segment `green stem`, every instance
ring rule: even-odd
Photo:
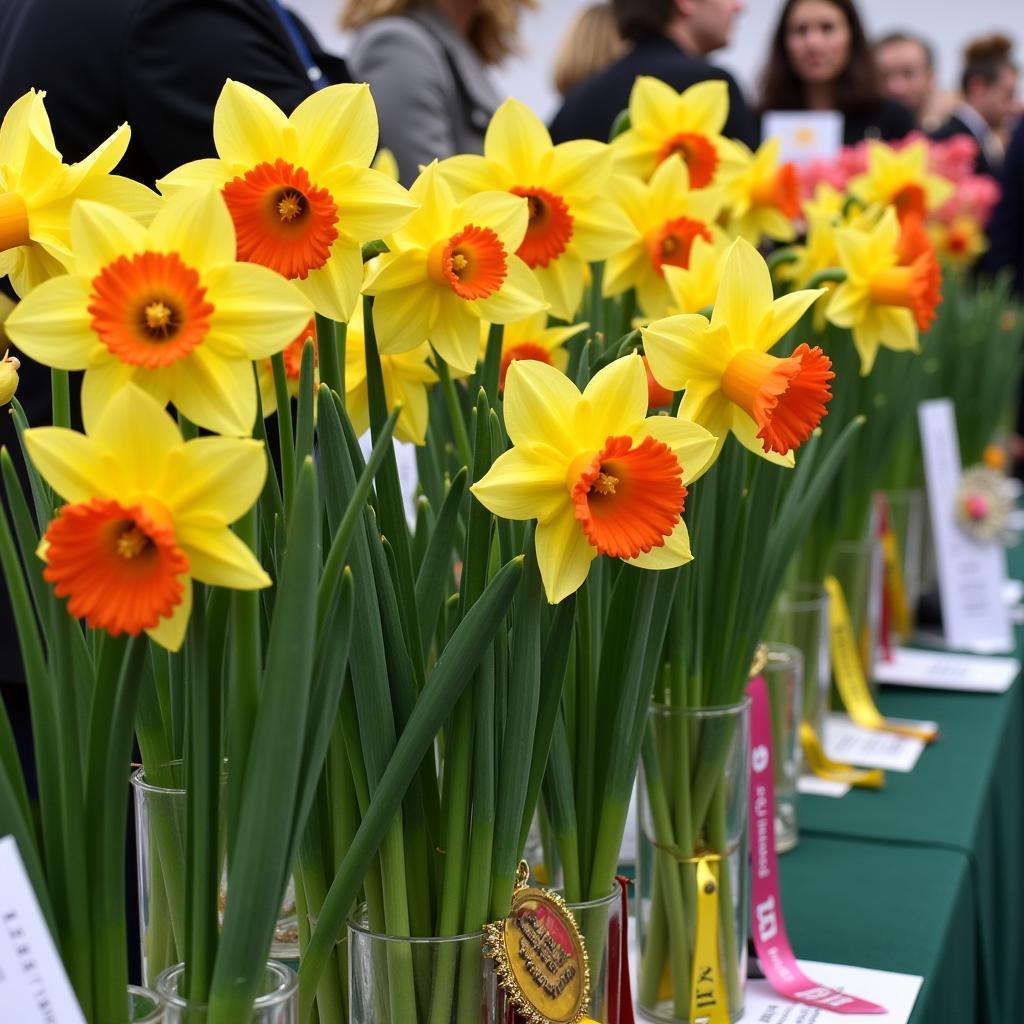
[[[345,397],[345,357],[347,324],[337,323],[329,318],[317,313],[315,319],[317,341],[319,374],[320,380],[341,397]]]
[[[51,383],[52,417],[53,425],[57,427],[70,428],[71,422],[69,373],[65,370],[51,369]]]
[[[462,465],[469,467],[473,465],[469,437],[456,390],[446,362],[438,356],[436,360],[436,367],[459,458]]]
[[[282,353],[277,353],[271,358],[278,419],[278,435],[285,508],[286,514],[291,509],[296,487],[296,463],[294,433],[290,393],[288,388],[286,371]]]

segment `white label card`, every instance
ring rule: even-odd
[[[925,741],[919,738],[890,732],[864,728],[853,722],[848,716],[830,712],[825,719],[823,745],[826,755],[833,760],[866,768],[875,768],[902,773],[907,773],[913,770],[926,745]],[[888,719],[892,723],[910,724],[897,719]],[[935,723],[912,723],[933,727]]]
[[[876,681],[883,684],[978,693],[1002,693],[1008,690],[1020,672],[1021,664],[1016,658],[952,653],[943,651],[923,650],[897,647],[892,650],[891,660],[880,659],[875,666],[873,674]]]
[[[85,1019],[77,1002],[38,903],[13,837],[0,838],[0,1019],[15,1024],[85,1024]]]
[[[1014,646],[1013,632],[1003,596],[1003,587],[1006,577],[1005,549],[996,542],[982,542],[961,529],[956,513],[955,497],[960,485],[962,471],[953,404],[949,399],[936,399],[919,404],[918,414],[939,580],[945,640],[950,648],[991,653],[1010,651]]]
[[[832,798],[843,798],[853,787],[848,783],[821,778],[810,774],[800,775],[797,781],[797,789],[800,794],[813,795]]]
[[[763,115],[763,137],[780,139],[780,161],[791,161],[799,166],[815,161],[832,161],[839,153],[843,145],[844,117],[839,111],[782,111],[768,110]]]

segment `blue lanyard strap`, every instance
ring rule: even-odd
[[[304,66],[313,90],[320,90],[329,84],[323,72],[316,62],[304,36],[299,29],[293,16],[278,0],[269,0],[270,5],[276,14],[290,41],[297,55]]]

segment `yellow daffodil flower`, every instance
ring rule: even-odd
[[[458,371],[471,372],[478,361],[480,320],[495,323],[515,322],[547,306],[538,281],[517,253],[528,227],[527,199],[507,192],[479,192],[458,204],[436,161],[424,169],[411,188],[412,197],[421,206],[405,226],[385,240],[390,251],[370,262],[363,292],[374,297],[373,318],[380,354],[400,354],[429,340],[441,357]]]
[[[191,609],[193,580],[233,589],[258,589],[272,583],[253,554],[228,527],[257,501],[268,470],[263,446],[257,441],[205,436],[185,443],[173,418],[145,392],[129,383],[112,398],[86,434],[54,427],[28,429],[24,437],[30,458],[43,477],[66,502],[51,522],[39,550],[46,563],[44,576],[59,598],[67,597],[69,614],[113,635],[146,633],[159,645],[173,651],[181,647]]]
[[[723,184],[744,162],[735,144],[721,135],[729,112],[728,84],[722,80],[711,80],[698,83],[680,93],[665,83],[653,77],[641,76],[636,79],[629,100],[630,127],[612,142],[620,171],[648,181],[658,165],[672,154],[679,154],[687,166],[691,188],[698,189]]]
[[[729,245],[726,239],[716,236],[710,241],[698,235],[694,240],[690,251],[689,262],[686,268],[670,265],[662,267],[669,293],[669,298],[666,312],[670,314],[697,312],[713,306],[719,287]]]
[[[831,361],[816,347],[800,344],[789,358],[770,356],[769,351],[822,293],[819,289],[797,291],[773,300],[771,278],[765,261],[752,245],[739,238],[730,247],[710,321],[701,314],[685,314],[658,320],[642,330],[644,349],[656,380],[671,391],[686,390],[678,414],[705,427],[718,438],[716,455],[730,430],[751,451],[781,465],[793,465],[793,451],[808,438],[823,417],[830,397]]]
[[[966,214],[955,216],[949,223],[936,222],[929,226],[929,235],[940,258],[954,267],[963,268],[971,266],[988,250],[988,243],[983,227],[976,218]]]
[[[907,239],[901,231],[895,208],[889,206],[874,226],[868,226],[864,220],[836,231],[836,242],[846,279],[833,293],[827,312],[828,320],[837,326],[851,329],[860,358],[862,376],[871,372],[880,345],[898,351],[918,351],[918,331],[931,326],[941,295],[941,276],[933,250],[925,236],[908,249]],[[911,240],[924,233],[917,217],[908,217]]]
[[[567,341],[589,328],[588,321],[568,325],[548,326],[548,313],[541,311],[523,320],[505,325],[503,330],[499,388],[503,392],[508,369],[513,361],[522,359],[542,362],[552,365],[564,373],[568,364],[569,354],[564,347]],[[486,353],[489,332],[488,325],[482,323],[480,356],[481,362]]]
[[[866,172],[851,179],[848,186],[850,193],[866,204],[894,205],[900,221],[908,214],[915,214],[921,218],[945,203],[954,194],[954,185],[947,179],[928,171],[928,145],[922,139],[897,150],[882,142],[873,140],[868,143],[868,168]]]
[[[57,149],[44,103],[45,93],[31,90],[10,106],[0,126],[0,277],[9,276],[14,291],[22,298],[48,278],[63,272],[70,259],[70,218],[75,199],[87,199],[116,206],[141,220],[149,220],[160,204],[159,195],[130,179],[110,174],[128,148],[130,133],[127,125],[123,125],[82,161],[67,166]]]
[[[537,276],[553,316],[566,320],[573,319],[582,302],[586,263],[604,261],[636,236],[614,198],[616,190],[609,187],[614,160],[610,146],[591,140],[577,140],[554,146],[547,129],[536,115],[520,102],[510,98],[497,109],[486,132],[483,156],[466,154],[443,160],[440,168],[459,200],[481,191],[507,191],[527,199],[529,220],[525,236],[516,253]]]
[[[494,514],[513,520],[537,519],[536,549],[539,568],[549,603],[557,603],[581,587],[595,558],[603,554],[648,569],[671,569],[691,560],[688,534],[682,516],[688,484],[701,475],[710,463],[716,440],[701,427],[670,416],[648,416],[648,391],[642,359],[634,353],[611,363],[593,377],[582,394],[562,372],[543,363],[518,359],[509,369],[504,396],[505,424],[512,446],[471,489],[478,500]]]
[[[603,288],[605,296],[614,296],[634,287],[640,311],[647,317],[658,317],[667,313],[671,298],[671,291],[665,275],[666,266],[688,269],[694,241],[699,238],[713,245],[724,245],[725,237],[716,221],[722,206],[722,192],[714,188],[691,190],[686,165],[678,155],[674,154],[658,165],[647,185],[638,179],[619,175],[614,182],[614,188],[635,229],[636,241],[613,255],[606,264]]]
[[[307,340],[312,341],[314,346],[314,366],[318,366],[318,353],[315,320],[311,317],[293,340],[281,352],[289,396],[293,398],[297,397],[299,388],[302,356]],[[268,358],[257,362],[257,374],[262,412],[265,418],[277,412],[276,392],[272,361]],[[319,385],[319,375],[314,372],[314,387]]]
[[[425,444],[429,413],[428,391],[438,378],[430,363],[432,353],[428,344],[424,342],[411,350],[393,355],[380,355],[386,402],[389,410],[401,403],[401,410],[395,429],[395,438],[421,446]],[[362,302],[348,325],[346,340],[345,403],[347,413],[357,434],[362,435],[370,426]]]
[[[0,406],[9,404],[16,394],[19,382],[20,361],[6,351],[0,361]]]
[[[45,281],[22,301],[6,321],[7,333],[20,350],[36,361],[59,369],[85,371],[81,394],[83,419],[88,430],[105,403],[128,381],[135,382],[163,404],[170,401],[195,424],[221,434],[250,435],[257,407],[252,361],[280,351],[307,322],[312,312],[308,300],[289,282],[264,266],[235,262],[235,237],[230,215],[218,191],[208,188],[181,192],[165,202],[148,229],[112,207],[80,201],[71,215],[72,258],[68,274]]]
[[[370,166],[392,180],[398,182],[400,174],[398,163],[392,151],[386,147],[380,147]]]
[[[219,159],[203,159],[183,165],[157,183],[164,194],[200,184],[220,188],[236,228],[238,260],[261,264],[294,281],[321,315],[347,322],[356,306],[363,274],[361,246],[393,231],[406,221],[415,207],[406,190],[390,177],[369,167],[378,146],[377,113],[367,85],[334,85],[310,94],[288,117],[266,96],[243,84],[227,80],[214,110],[213,134]]]
[[[794,222],[801,215],[801,197],[799,180],[793,163],[779,163],[780,139],[774,138],[764,142],[754,154],[740,143],[736,143],[747,158],[743,169],[728,179],[725,203],[729,210],[728,229],[732,235],[743,237],[756,247],[765,236],[777,241],[791,241],[796,235]]]

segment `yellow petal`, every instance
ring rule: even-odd
[[[166,196],[185,188],[200,188],[213,186],[219,189],[223,187],[229,176],[226,164],[218,158],[205,158],[186,163],[176,168],[156,182],[158,190]]]
[[[767,312],[756,347],[763,351],[767,351],[793,327],[818,298],[826,293],[826,289],[810,289],[792,292],[774,301]]]
[[[667,136],[677,131],[673,118],[679,97],[675,89],[658,79],[650,76],[638,76],[634,83],[629,100],[630,119],[633,126],[642,126],[646,133],[658,133]]]
[[[795,464],[795,455],[792,450],[785,455],[780,455],[772,451],[766,451],[762,440],[757,437],[758,428],[753,419],[737,407],[734,411],[733,426],[733,432],[737,439],[749,450],[767,461],[785,468],[792,468]]]
[[[689,87],[681,95],[681,99],[685,101],[688,115],[688,123],[695,127],[699,126],[705,134],[719,134],[724,127],[729,111],[728,85],[724,79],[710,79]]]
[[[427,256],[422,250],[411,250],[406,252],[385,254],[375,258],[367,265],[363,291],[367,295],[378,295],[388,291],[403,290],[424,284],[428,281]]]
[[[160,489],[177,521],[193,521],[197,519],[226,525],[240,518],[257,500],[263,488],[267,472],[267,460],[263,444],[259,441],[220,437],[201,437],[184,444],[174,460],[168,462],[168,471]]]
[[[100,347],[96,356],[91,360],[82,380],[80,400],[83,424],[87,433],[92,433],[110,399],[117,394],[131,381],[156,399],[159,404],[166,404],[167,398],[166,387],[160,373],[149,371],[124,363],[109,354],[104,347]]]
[[[264,161],[274,162],[278,157],[291,161],[295,155],[285,141],[291,137],[286,116],[274,102],[258,91],[242,83],[227,79],[216,103],[213,122],[213,133],[216,150],[221,159],[232,165],[249,169]]]
[[[82,201],[75,204],[71,216],[71,236],[76,271],[84,277],[91,279],[105,266],[120,256],[146,251],[150,246],[149,236],[144,227],[126,214],[111,207],[91,202]]]
[[[85,200],[93,201],[117,208],[142,224],[149,224],[164,203],[161,197],[150,189],[131,179],[115,175],[105,175],[86,179],[75,194],[78,201]]]
[[[574,217],[573,234],[570,245],[587,262],[598,262],[609,257],[623,248],[639,240],[638,232],[626,215],[613,201],[603,196],[582,198],[573,202],[572,211]]]
[[[190,573],[195,579],[210,585],[243,590],[259,589],[271,585],[272,581],[243,541],[226,527],[206,527],[186,523],[176,524],[176,540],[188,557]]]
[[[490,228],[497,234],[508,253],[514,253],[522,243],[528,224],[528,204],[526,198],[506,192],[491,191],[479,193],[468,198],[461,207],[466,223]]]
[[[706,429],[716,440],[711,462],[717,458],[732,428],[736,409],[715,385],[704,382],[686,388],[678,413],[679,419],[696,423]]]
[[[192,608],[192,584],[191,579],[187,574],[179,577],[184,587],[181,601],[175,608],[171,616],[160,620],[156,626],[146,630],[146,634],[158,645],[172,652],[179,650],[183,644]]]
[[[37,362],[63,370],[79,370],[86,367],[100,343],[90,326],[92,317],[88,312],[90,289],[87,280],[76,276],[66,275],[52,278],[40,284],[16,306],[4,323],[4,329],[15,347]]]
[[[192,422],[213,432],[237,437],[250,435],[254,425],[257,407],[255,375],[250,361],[223,359],[207,345],[199,345],[188,358],[167,369],[168,399]]]
[[[24,440],[33,464],[52,489],[68,502],[84,502],[95,496],[107,496],[110,492],[110,465],[93,440],[80,433],[68,429],[52,427],[42,427],[25,430]]]
[[[348,322],[357,303],[363,274],[361,249],[359,245],[346,239],[338,239],[331,247],[329,259],[322,267],[310,271],[305,279],[296,279],[294,283],[297,289],[317,312],[337,322]]]
[[[656,380],[671,391],[682,390],[695,380],[719,381],[733,353],[729,331],[723,328],[713,329],[706,318],[699,314],[688,313],[674,316],[655,321],[641,332],[645,352]]]
[[[343,235],[361,244],[385,237],[400,228],[417,208],[409,192],[395,181],[378,171],[363,167],[346,167],[331,178],[330,189],[340,212],[338,228]]]
[[[726,258],[721,281],[712,316],[712,327],[726,324],[736,347],[750,347],[757,336],[757,331],[773,300],[773,293],[769,270],[763,258],[751,244],[741,238],[733,242]]]
[[[487,298],[476,300],[472,303],[479,312],[480,317],[490,323],[500,323],[513,322],[545,308],[546,304],[540,285],[533,273],[519,257],[509,254],[507,258],[507,275],[499,290]]]
[[[298,158],[312,176],[319,170],[329,171],[341,164],[352,164],[365,168],[369,166],[377,149],[379,131],[377,113],[368,85],[361,83],[332,85],[312,93],[295,108],[289,119],[299,138]]]
[[[507,187],[515,184],[510,175],[492,161],[478,154],[460,154],[443,160],[439,165],[441,172],[456,196],[460,201],[477,192],[492,190],[503,190]]]
[[[541,156],[552,148],[552,141],[548,130],[533,111],[517,100],[510,98],[501,104],[493,116],[486,132],[484,150],[487,158],[505,167],[515,177],[526,183]]]
[[[378,347],[381,353],[394,354],[409,351],[422,343],[429,337],[440,306],[439,290],[425,283],[417,286],[378,295],[374,300],[372,315]]]
[[[699,479],[712,463],[716,449],[717,438],[702,426],[687,420],[664,415],[647,418],[636,433],[637,437],[650,436],[667,445],[676,457],[683,469],[683,482],[688,485]]]
[[[548,602],[554,605],[576,591],[586,579],[590,564],[597,555],[596,549],[589,544],[574,514],[573,505],[568,504],[552,519],[537,525],[535,539],[537,560]]]
[[[156,251],[178,253],[186,264],[201,272],[205,269],[234,263],[236,252],[235,230],[229,211],[219,191],[210,186],[200,189],[183,190],[165,201],[161,210],[156,214],[150,227],[150,238]]]
[[[614,168],[614,154],[609,144],[587,139],[567,141],[555,147],[545,187],[557,194],[567,195],[577,200],[605,194],[608,179]]]
[[[608,437],[636,433],[648,413],[648,390],[646,374],[641,358],[634,352],[612,362],[597,372],[587,385],[576,417],[585,447],[599,448],[604,446]]]
[[[485,475],[471,489],[475,497],[492,513],[505,519],[520,520],[536,519],[547,521],[555,517],[561,507],[570,501],[566,478],[567,464],[552,449],[526,445],[512,448],[500,455]]]
[[[480,321],[473,313],[468,303],[451,294],[441,296],[438,314],[428,333],[428,339],[443,359],[457,370],[468,373],[473,371],[476,365],[479,351]]]
[[[680,517],[675,527],[662,546],[652,548],[648,553],[642,553],[634,559],[627,560],[629,564],[648,570],[661,570],[675,568],[693,560],[687,527],[684,520]]]
[[[543,298],[549,305],[551,315],[562,320],[571,321],[579,309],[582,302],[586,269],[582,259],[570,252],[565,252],[546,267],[537,267],[532,272],[542,291]]]
[[[549,445],[572,458],[580,451],[581,446],[573,431],[576,410],[581,398],[580,392],[565,374],[551,366],[535,361],[516,360],[511,363],[507,373],[504,395],[504,413],[506,430],[511,441],[515,446]]]

